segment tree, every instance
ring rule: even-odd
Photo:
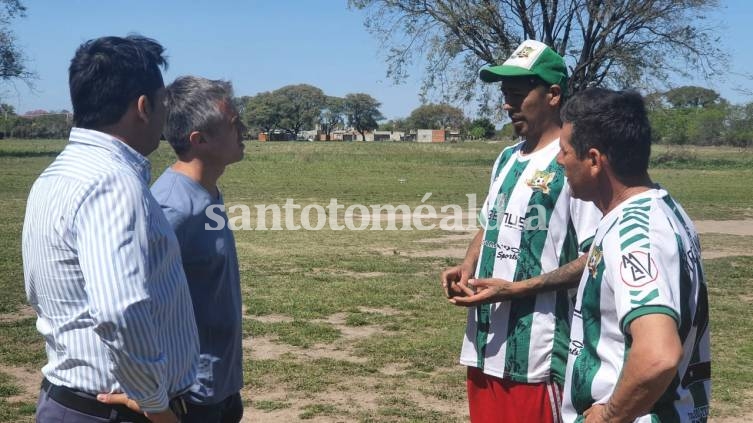
[[[6,139],[9,135],[11,128],[14,126],[16,118],[15,108],[11,105],[3,103],[0,106],[0,116],[3,120],[3,126],[2,137]]]
[[[362,136],[362,140],[365,141],[365,131],[372,130],[378,128],[378,121],[384,119],[382,114],[378,109],[382,104],[368,94],[360,93],[354,94],[346,94],[344,101],[344,109],[349,125],[358,131]]]
[[[319,117],[322,110],[325,106],[326,101],[326,97],[321,89],[307,84],[300,84],[298,85],[288,85],[274,91],[273,94],[276,98],[275,103],[279,109],[279,113],[280,119],[278,123],[279,127],[295,137],[302,129],[314,127],[314,123]]]
[[[496,133],[495,125],[487,118],[480,118],[474,120],[468,125],[467,129],[467,133],[471,139],[490,139],[494,137]]]
[[[337,97],[327,97],[324,108],[321,110],[318,121],[321,131],[325,133],[325,138],[328,142],[331,138],[331,134],[334,129],[343,125],[344,121],[344,99]]]
[[[348,0],[349,7],[367,10],[365,25],[387,49],[388,77],[402,82],[417,57],[423,59],[426,71],[423,77],[422,94],[440,87],[451,99],[468,101],[478,93],[478,71],[483,65],[501,64],[524,39],[537,39],[551,46],[567,59],[570,71],[569,91],[576,92],[590,85],[606,85],[620,87],[666,82],[671,72],[683,75],[700,73],[707,77],[724,67],[728,57],[720,48],[714,26],[702,24],[705,16],[719,5],[717,0],[570,0],[548,1],[538,0]],[[489,87],[481,91],[483,99],[490,100]],[[488,100],[481,109],[488,111]]]
[[[675,108],[705,108],[720,102],[721,96],[715,90],[694,86],[684,86],[672,89],[663,94],[671,106]]]
[[[712,145],[724,143],[730,109],[729,103],[715,91],[710,89],[694,86],[683,86],[660,93],[655,93],[648,96],[647,107],[652,125],[654,140],[675,144],[691,144]]]
[[[463,125],[465,118],[463,111],[461,109],[445,104],[426,104],[420,106],[412,111],[408,119],[411,127],[417,129],[460,129]]]
[[[7,81],[17,79],[24,81],[28,84],[35,76],[32,72],[27,69],[23,52],[17,44],[14,33],[11,31],[10,26],[13,19],[25,17],[26,7],[22,4],[20,0],[0,0],[0,79]]]
[[[397,118],[389,120],[384,123],[379,125],[378,129],[382,131],[405,131],[410,128],[408,120],[403,118]]]
[[[745,147],[753,145],[753,103],[749,103],[745,105],[734,106],[730,108],[729,123],[729,131],[726,138],[726,142],[738,147]]]
[[[253,96],[245,96],[240,98],[240,101],[243,105],[241,113],[242,118],[248,127],[256,129],[260,132],[265,132],[269,134],[278,127],[278,124],[281,119],[280,110],[277,97],[270,92],[263,92]]]

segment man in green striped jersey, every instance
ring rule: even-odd
[[[563,418],[569,422],[706,422],[711,389],[707,290],[701,262],[699,240],[692,223],[680,205],[662,188],[652,183],[647,171],[650,153],[651,131],[643,100],[638,93],[613,91],[593,88],[576,95],[562,109],[563,125],[559,161],[565,169],[575,197],[594,202],[604,215],[595,235],[585,271],[579,286],[573,318],[563,404]]]
[[[463,264],[446,270],[442,275],[442,283],[452,303],[469,307],[467,328],[459,361],[468,367],[467,385],[470,414],[472,422],[559,422],[560,398],[566,365],[572,301],[567,289],[576,286],[585,266],[585,254],[601,214],[592,204],[573,199],[562,168],[556,163],[561,125],[559,112],[567,86],[567,72],[563,58],[543,43],[529,40],[521,44],[503,65],[482,69],[480,76],[484,82],[502,82],[504,109],[510,117],[515,131],[524,140],[502,151],[493,167],[488,195],[479,216],[482,228],[471,242]]]

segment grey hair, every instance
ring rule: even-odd
[[[200,131],[211,132],[224,118],[222,108],[223,102],[232,107],[233,91],[231,82],[220,80],[211,80],[204,78],[192,76],[181,76],[166,87],[166,93],[165,102],[167,113],[164,135],[178,156],[182,155],[190,149],[189,135],[194,131]]]

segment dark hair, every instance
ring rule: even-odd
[[[594,148],[606,155],[612,168],[619,179],[643,175],[647,172],[651,146],[651,129],[642,96],[634,91],[616,91],[600,88],[590,88],[576,94],[566,102],[561,111],[562,122],[569,122],[573,124],[573,134],[570,142],[578,158],[583,159],[590,148]]]
[[[167,61],[163,54],[164,48],[154,40],[136,35],[130,35],[124,38],[118,37],[104,37],[87,41],[78,48],[69,66],[69,82],[71,98],[74,114],[74,124],[81,128],[95,129],[115,123],[124,115],[130,102],[144,94],[154,100],[155,94],[164,85],[159,66],[167,69]]]
[[[167,115],[164,135],[179,157],[190,149],[189,135],[194,131],[206,131],[211,133],[224,117],[222,109],[223,103],[232,104],[233,90],[230,82],[219,80],[213,80],[192,76],[180,76],[166,88],[166,101]]]

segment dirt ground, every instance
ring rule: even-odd
[[[461,234],[455,233],[439,238],[433,238],[415,241],[419,244],[437,244],[442,243],[448,245],[434,250],[417,249],[414,251],[400,251],[400,254],[412,257],[446,257],[462,259],[466,252],[467,244],[473,237],[475,232],[467,231]],[[753,236],[753,220],[725,221],[701,220],[694,222],[699,234],[713,233],[734,235]],[[243,422],[273,421],[278,422],[299,421],[298,415],[308,402],[302,401],[288,408],[271,412],[247,408]],[[279,346],[266,339],[255,338],[249,342],[251,356],[257,358],[271,358],[293,350],[290,346]],[[369,394],[368,386],[376,381],[370,380],[359,380],[357,384],[359,389],[349,390],[349,397],[363,408],[375,408],[373,395]],[[294,353],[302,356],[319,357],[330,357],[345,360],[358,360],[346,351],[340,350],[333,351],[324,346]],[[425,407],[454,414],[468,419],[467,407],[462,407],[462,415],[458,414],[457,407],[452,408],[434,398],[414,398],[414,400]],[[341,316],[333,315],[328,321],[344,333],[345,337],[369,336],[374,333],[378,333],[378,329],[349,328],[341,323]],[[737,251],[703,250],[703,256],[710,259],[735,255],[753,255],[753,251]],[[713,423],[746,423],[753,422],[753,412],[742,416],[708,419]],[[256,396],[255,400],[291,401],[283,390],[278,392],[266,392],[260,396]],[[337,394],[320,395],[319,400],[329,400],[334,405],[343,405],[341,395]],[[329,417],[310,420],[316,422],[348,421]],[[392,374],[400,369],[386,369],[381,369],[381,373]],[[393,254],[395,250],[387,248],[384,254]]]
[[[304,349],[275,343],[273,339],[261,337],[245,340],[246,355],[256,359],[272,359],[284,353],[293,354],[302,360],[325,357],[362,363],[363,359],[352,354],[349,347],[357,339],[381,334],[381,328],[368,326],[352,327],[345,325],[345,313],[337,313],[322,321],[329,323],[342,332],[343,338],[332,344],[322,344]],[[299,416],[305,406],[314,403],[308,399],[293,397],[286,390],[272,390],[262,392],[243,391],[246,400],[257,400],[280,401],[290,403],[291,407],[270,411],[262,411],[250,406],[246,410],[243,422],[288,422],[299,421]],[[375,397],[369,388],[380,381],[377,376],[353,380],[346,399],[340,391],[318,395],[317,403],[324,401],[345,409],[354,404],[365,409],[376,409]],[[414,251],[400,251],[400,254],[417,257],[440,256],[460,259],[464,257],[467,244],[475,233],[467,230],[463,233],[454,233],[444,237],[421,240],[417,243],[441,243],[449,245],[432,251],[418,248]],[[34,401],[37,397],[41,377],[38,371],[30,371],[24,368],[0,365],[0,371],[13,377],[23,393],[13,397],[9,401]],[[694,222],[699,234],[714,233],[734,235],[753,236],[753,220],[723,221],[702,220]],[[467,408],[453,406],[434,398],[415,392],[408,398],[427,408],[451,414],[467,419]],[[0,321],[18,320],[34,316],[34,311],[29,307],[22,307],[16,314],[0,314]],[[713,423],[734,423],[753,422],[753,412],[742,416],[710,419]],[[704,258],[715,258],[733,255],[753,255],[752,251],[703,251]],[[397,366],[387,366],[379,371],[385,375],[398,375],[405,370]],[[399,314],[399,311],[387,308],[379,309],[365,309],[361,311],[391,315]],[[316,417],[306,420],[313,423],[348,421],[331,417]],[[291,319],[286,316],[264,316],[263,321],[285,322]]]

